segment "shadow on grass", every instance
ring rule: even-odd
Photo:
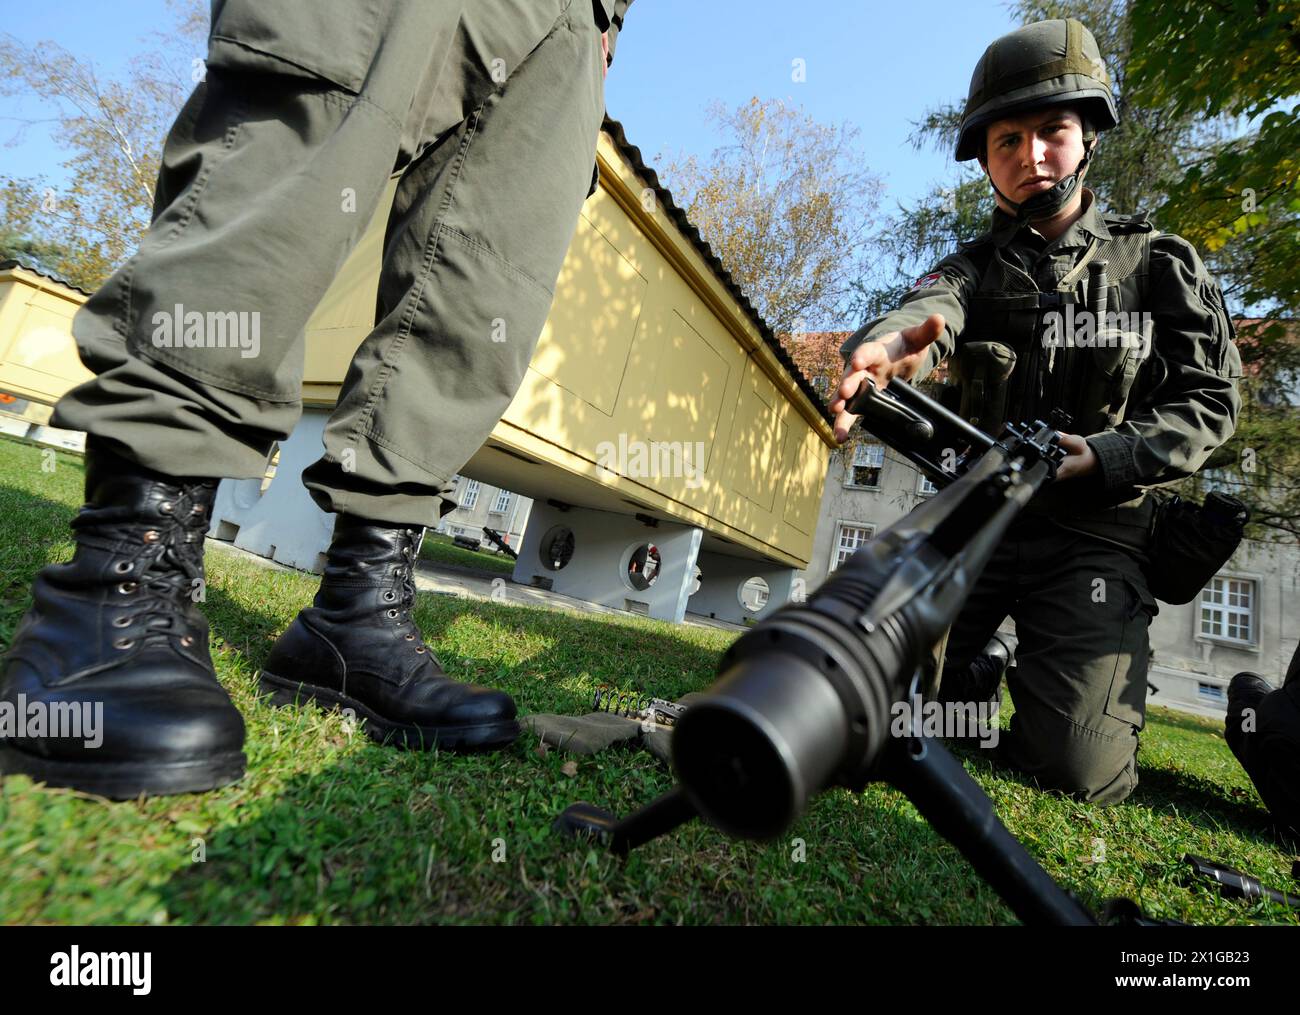
[[[378,747],[365,749],[316,773],[291,776],[269,798],[258,801],[256,816],[206,833],[203,861],[176,871],[159,893],[171,919],[191,924],[274,922],[417,922],[421,904],[434,905],[445,919],[486,917],[482,888],[463,897],[457,887],[467,884],[467,869],[490,858],[490,845],[472,857],[469,836],[447,834],[445,810],[466,811],[464,800],[426,791],[427,780],[447,774],[403,757],[387,758]]]
[[[790,867],[788,844],[733,843],[697,822],[621,861],[553,834],[550,823],[567,804],[583,798],[625,815],[671,786],[670,774],[646,755],[613,753],[579,761],[577,776],[565,771],[572,757],[554,751],[541,756],[529,734],[505,751],[484,755],[402,752],[340,737],[338,723],[293,710],[281,712],[241,694],[250,729],[250,770],[241,786],[218,792],[239,809],[210,823],[200,842],[205,861],[171,869],[155,890],[174,921],[222,923],[291,920],[359,922],[495,921],[504,922],[983,922],[1006,919],[1006,912],[965,863],[908,809],[882,790],[863,802],[841,792],[824,794],[789,833],[826,852],[820,867]],[[518,662],[439,649],[449,673],[494,684],[513,694],[523,710],[581,713],[588,709],[591,674],[619,676],[618,686],[673,698],[713,681],[719,654],[663,628],[490,603],[463,604],[421,593],[417,615],[431,641],[466,615],[554,646]],[[210,586],[206,611],[226,674],[254,674],[293,612],[245,605],[228,589]],[[1227,803],[1202,780],[1146,770],[1135,800],[1157,809],[1180,801],[1266,837],[1266,819],[1252,807]],[[20,509],[0,519],[6,542],[23,530],[28,544],[65,527],[76,508],[20,489],[0,486],[0,495]],[[29,553],[5,584],[22,610],[42,553]],[[998,766],[997,775],[1032,786],[1034,781]],[[300,607],[309,604],[314,585],[303,580]],[[322,751],[322,737],[341,742]]]
[[[1174,810],[1193,821],[1203,815],[1264,846],[1278,846],[1269,815],[1247,790],[1237,787],[1221,787],[1209,780],[1183,771],[1145,767],[1139,765],[1139,784],[1128,800],[1157,812]]]
[[[206,860],[176,871],[158,891],[171,919],[187,922],[522,922],[607,923],[688,922],[1005,922],[1004,908],[961,859],[905,806],[873,807],[844,793],[826,794],[790,832],[838,858],[802,881],[790,877],[789,846],[733,842],[697,822],[622,860],[551,831],[551,822],[569,804],[583,798],[625,816],[672,786],[668,771],[643,752],[610,751],[590,759],[539,751],[528,733],[501,753],[461,755],[396,751],[359,739],[355,749],[313,771],[295,770],[261,794],[256,789],[237,817],[205,834]],[[508,623],[520,636],[553,635],[560,624],[578,653],[573,663],[591,671],[609,665],[610,623],[571,615],[481,603],[468,610],[456,602],[423,596],[426,634],[469,613]],[[675,677],[659,676],[646,690],[674,697],[713,681],[718,653],[640,625],[616,631],[622,647],[631,657],[655,645],[674,662]],[[245,607],[217,588],[208,603],[214,636],[247,646],[239,669],[258,669],[281,619]],[[538,680],[537,665],[555,665],[546,655],[496,667],[492,683],[513,693],[523,710],[587,711],[587,694]],[[315,710],[276,710],[263,699],[249,712],[250,724],[265,740],[268,719],[288,728]],[[465,672],[484,660],[439,649],[448,671]],[[266,778],[253,759],[247,780]],[[267,759],[267,766],[294,766],[278,755]],[[563,771],[576,761],[578,775]]]
[[[551,829],[552,821],[568,804],[584,798],[625,816],[669,787],[668,774],[646,759],[614,753],[571,779],[555,776],[564,754],[543,758],[524,743],[490,757],[417,755],[372,746],[317,773],[292,776],[255,817],[208,833],[205,862],[179,869],[156,891],[171,920],[195,924],[256,922],[641,924],[648,923],[956,924],[1010,922],[1011,914],[965,862],[907,807],[849,803],[846,794],[821,798],[778,844],[731,841],[696,820],[620,859],[585,841],[568,839]],[[808,843],[813,863],[790,863],[791,843]]]
[[[1189,820],[1207,818],[1265,846],[1276,847],[1279,843],[1273,831],[1272,819],[1247,789],[1236,787],[1222,787],[1211,780],[1187,772],[1144,765],[1139,752],[1138,785],[1127,799],[1116,806],[1142,806],[1153,812],[1176,811]],[[997,752],[958,741],[946,741],[946,747],[962,761],[986,762],[992,775],[1062,799],[1068,799],[1067,795],[1043,788],[1036,779],[1010,764]]]

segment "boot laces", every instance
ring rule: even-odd
[[[204,583],[203,541],[209,522],[203,485],[182,485],[160,507],[161,518],[142,524],[136,511],[119,507],[85,510],[72,521],[74,529],[117,542],[138,542],[145,550],[133,558],[120,559],[114,568],[120,602],[113,627],[123,629],[113,644],[120,649],[130,648],[137,640],[159,641],[178,634],[186,648],[195,640],[191,633],[175,631],[177,618],[185,609],[185,599]]]
[[[415,642],[414,648],[417,653],[423,654],[429,650],[424,642],[421,630],[411,617],[417,589],[414,580],[414,561],[416,540],[404,542],[401,552],[401,561],[395,570],[398,581],[398,605],[396,609],[401,621],[400,626],[408,628],[405,636],[407,640]]]

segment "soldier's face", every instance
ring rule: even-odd
[[[1064,108],[1044,111],[1040,110],[1022,116],[996,121],[986,130],[986,156],[980,161],[1000,193],[1017,204],[1052,186],[1075,170],[1084,154],[1083,125],[1077,113]],[[1003,202],[999,197],[999,205],[1008,211]]]

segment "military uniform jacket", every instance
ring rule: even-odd
[[[1060,407],[1074,418],[1070,430],[1084,436],[1100,461],[1098,473],[1049,488],[1031,507],[1073,528],[1142,549],[1147,543],[1153,509],[1144,488],[1176,481],[1195,473],[1233,432],[1240,406],[1241,363],[1221,291],[1190,244],[1176,235],[1156,233],[1144,216],[1125,217],[1100,214],[1094,193],[1085,190],[1085,212],[1053,243],[996,209],[989,231],[940,262],[905,295],[900,308],[861,327],[840,349],[846,359],[860,343],[917,324],[938,312],[946,325],[912,383],[917,383],[948,357],[955,380],[969,384],[974,374],[968,353],[996,350],[1009,374],[995,399],[982,389],[983,416],[975,424],[996,434],[1003,420],[1049,419],[1052,408]],[[1106,315],[1090,323],[1088,287],[1104,289]],[[963,409],[974,403],[964,391]],[[1105,263],[1105,278],[1093,273]]]

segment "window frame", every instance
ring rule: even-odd
[[[883,486],[883,475],[887,459],[885,445],[878,442],[870,442],[857,445],[854,450],[853,458],[845,464],[845,470],[844,487],[851,489],[866,490],[881,490]],[[874,468],[878,469],[875,485],[865,485],[854,482],[855,475],[854,468]],[[858,453],[867,449],[879,449],[880,462],[878,466],[857,463]]]
[[[846,527],[865,530],[866,538],[854,548],[854,552],[867,542],[874,538],[878,530],[878,526],[874,523],[848,519],[837,520],[834,532],[834,536],[830,549],[830,557],[827,575],[833,574],[845,561],[838,560],[843,530]],[[852,556],[851,552],[844,560]]]
[[[1201,591],[1196,600],[1197,609],[1195,614],[1196,636],[1199,640],[1247,650],[1257,650],[1259,646],[1260,626],[1259,598],[1262,584],[1257,576],[1229,573],[1219,573],[1214,576]],[[1249,605],[1245,608],[1228,603],[1231,582],[1242,582],[1249,588]],[[1245,616],[1248,626],[1249,637],[1245,640],[1227,635],[1229,617]],[[1204,629],[1207,611],[1220,615],[1216,628],[1219,633],[1207,633]],[[1206,602],[1205,595],[1213,590],[1216,582],[1223,583],[1219,601]]]

